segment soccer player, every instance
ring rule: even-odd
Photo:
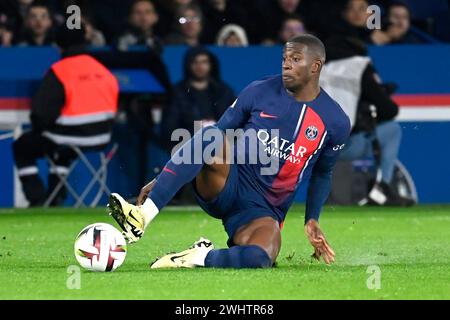
[[[209,240],[202,238],[190,248],[180,253],[169,254],[155,261],[151,268],[175,267],[256,268],[273,266],[280,250],[282,225],[300,183],[310,178],[307,195],[305,219],[305,232],[314,250],[313,257],[328,264],[334,261],[335,255],[319,226],[319,215],[330,191],[332,171],[338,155],[350,133],[350,121],[342,109],[319,85],[319,76],[325,61],[325,49],[323,43],[314,36],[306,34],[292,38],[283,47],[282,74],[251,83],[239,96],[214,126],[205,127],[199,131],[175,153],[157,178],[142,188],[136,206],[128,203],[119,195],[114,193],[110,196],[109,207],[110,213],[121,227],[130,243],[138,241],[151,221],[183,185],[192,181],[198,203],[208,214],[223,221],[224,227],[229,237],[227,249],[215,249]],[[235,162],[225,161],[229,152],[227,145],[231,143],[226,137],[227,130],[241,128],[246,132],[254,129],[268,156],[280,162],[275,174],[262,174],[263,163]],[[193,155],[194,149],[206,150],[212,142],[202,138],[215,130],[223,133],[223,151],[213,154],[213,158],[191,163],[179,162],[180,158],[189,154]],[[274,128],[279,135],[270,134]]]

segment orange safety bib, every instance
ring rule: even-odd
[[[62,109],[60,117],[57,120],[57,124],[64,125],[79,125],[112,119],[117,111],[119,88],[118,82],[114,75],[104,66],[92,57],[88,55],[79,55],[66,58],[56,63],[52,66],[52,70],[63,85],[65,93],[65,104]]]

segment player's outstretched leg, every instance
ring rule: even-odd
[[[278,223],[270,217],[264,217],[256,219],[240,228],[233,237],[233,241],[236,245],[226,249],[215,249],[209,240],[202,238],[198,241],[190,248],[182,252],[169,254],[155,261],[150,268],[172,268],[185,267],[189,268],[198,267],[227,268],[265,268],[273,266],[281,247],[281,240],[280,229]]]
[[[159,212],[175,195],[182,186],[191,181],[198,175],[200,180],[202,175],[200,173],[203,168],[208,168],[208,172],[214,172],[214,179],[209,180],[209,192],[212,197],[219,192],[223,187],[226,181],[229,170],[229,165],[225,160],[225,151],[224,136],[221,130],[214,126],[209,126],[200,130],[173,155],[171,159],[166,165],[155,181],[146,201],[141,205],[135,206],[125,201],[121,196],[116,193],[111,194],[108,205],[110,214],[117,222],[122,229],[124,235],[130,243],[138,241],[142,236],[147,226]],[[208,148],[207,152],[204,150]]]

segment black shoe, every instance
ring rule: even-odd
[[[415,204],[415,201],[412,199],[404,197],[398,194],[391,186],[384,182],[381,182],[379,185],[382,191],[386,197],[386,202],[382,205],[387,206],[394,206],[405,207],[409,207]]]
[[[20,181],[21,181],[24,194],[29,203],[29,207],[38,207],[43,206],[46,198],[46,193],[45,188],[39,176],[37,175],[29,175],[20,177]]]

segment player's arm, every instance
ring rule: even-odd
[[[305,233],[314,249],[313,257],[319,260],[321,256],[327,264],[334,262],[335,253],[328,243],[319,225],[319,217],[323,206],[330,192],[331,186],[331,180],[333,168],[337,157],[329,156],[324,153],[319,158],[313,170],[309,184],[307,194],[305,218]]]
[[[253,105],[254,98],[256,89],[253,84],[251,84],[241,92],[241,93],[231,106],[226,110],[217,123],[217,127],[223,131],[227,129],[235,129],[242,128],[248,120],[250,116]]]
[[[332,135],[324,149],[320,155],[314,167],[309,184],[307,194],[305,218],[305,232],[311,244],[314,248],[313,258],[320,259],[321,255],[327,264],[334,261],[335,254],[325,237],[319,226],[319,219],[322,208],[328,197],[331,189],[331,185],[332,173],[340,152],[344,145],[348,137],[350,130],[350,124],[346,124]]]

